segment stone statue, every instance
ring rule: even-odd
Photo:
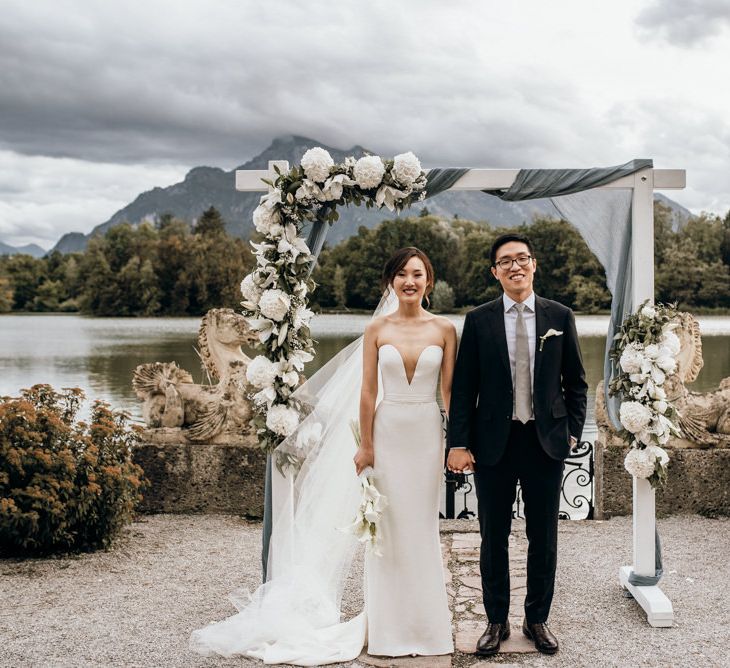
[[[718,389],[711,392],[701,393],[690,391],[685,385],[695,380],[703,366],[702,347],[699,324],[690,313],[680,313],[678,317],[679,326],[675,331],[681,342],[676,373],[667,376],[664,386],[668,400],[672,402],[678,412],[678,424],[682,437],[671,437],[668,446],[678,448],[730,448],[730,376],[721,381]],[[613,431],[606,408],[602,381],[596,392],[596,421],[600,429]]]
[[[246,370],[250,359],[241,351],[241,345],[252,344],[256,339],[256,334],[250,330],[243,316],[230,309],[211,309],[202,319],[198,337],[198,345],[203,369],[210,380],[218,379],[218,384],[200,385],[194,383],[191,375],[173,362],[144,364],[137,367],[133,377],[133,386],[138,398],[143,401],[143,416],[148,427],[144,435],[146,440],[154,442],[236,442],[248,431],[251,409],[247,394]]]

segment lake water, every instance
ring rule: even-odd
[[[94,318],[75,315],[0,315],[0,396],[16,396],[20,390],[38,383],[47,383],[57,387],[81,387],[88,397],[105,400],[114,407],[129,411],[136,421],[141,421],[141,405],[136,399],[130,382],[136,366],[144,363],[173,361],[191,373],[196,382],[205,382],[196,350],[199,318],[152,318],[144,319]],[[692,387],[699,392],[716,388],[721,379],[730,375],[730,317],[698,317],[703,337],[704,367]],[[577,316],[577,324],[589,387],[588,414],[583,438],[592,442],[595,435],[594,404],[595,388],[603,376],[603,359],[608,318],[604,316]],[[348,343],[361,334],[369,319],[366,315],[319,315],[312,320],[312,332],[317,344],[318,356],[304,370],[309,376]],[[464,316],[450,316],[460,333]],[[457,514],[465,502],[463,496],[457,495]],[[466,500],[471,509],[476,505],[471,493]]]
[[[0,315],[0,395],[16,396],[20,389],[39,383],[48,383],[57,388],[79,386],[91,397],[108,401],[113,407],[125,409],[138,419],[141,415],[140,405],[132,391],[131,380],[135,366],[145,363],[174,361],[192,374],[196,382],[205,382],[196,351],[199,318],[94,318],[75,315]],[[692,389],[703,391],[716,387],[721,379],[730,375],[730,316],[698,317],[703,337],[704,367]],[[319,315],[312,320],[312,333],[317,342],[318,356],[304,371],[309,376],[349,342],[361,334],[369,319],[367,315]],[[593,430],[592,407],[595,387],[603,375],[604,339],[608,321],[607,316],[577,316],[577,323],[590,391],[587,438]],[[450,316],[460,333],[464,316]]]

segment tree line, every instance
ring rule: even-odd
[[[611,296],[606,286],[605,271],[576,229],[565,221],[538,216],[532,223],[509,228],[495,228],[470,221],[455,219],[447,221],[431,215],[424,208],[419,217],[384,222],[374,229],[360,227],[357,234],[335,246],[323,249],[314,277],[319,286],[313,297],[320,307],[373,309],[380,297],[380,272],[385,258],[401,246],[414,245],[426,251],[435,267],[436,285],[431,301],[437,311],[476,305],[497,297],[501,292],[499,284],[490,272],[489,250],[497,236],[507,232],[518,232],[528,235],[534,245],[538,266],[535,276],[535,291],[542,296],[559,301],[580,312],[593,313],[610,309]],[[690,219],[678,232],[672,229],[672,209],[655,201],[655,299],[666,303],[677,302],[684,309],[730,309],[730,212],[723,218],[706,214]]]
[[[252,270],[254,261],[247,241],[229,236],[225,230],[225,223],[218,211],[211,206],[193,226],[170,215],[162,215],[153,223],[145,223],[135,226],[125,223],[110,228],[105,235],[91,238],[85,252],[65,254],[55,252],[39,260],[25,254],[0,257],[0,311],[75,311],[98,316],[198,316],[213,308],[222,307],[239,308],[241,278]]]
[[[221,214],[211,206],[193,226],[170,215],[160,216],[155,222],[136,225],[120,224],[91,239],[85,252],[65,254],[55,252],[39,259],[26,255],[0,256],[0,312],[23,311],[75,311],[100,316],[198,316],[215,307],[239,308],[241,279],[254,268],[254,259],[247,241],[228,235]],[[322,251],[313,276],[319,287],[310,297],[315,308],[372,309],[380,299],[380,273],[385,260],[396,249],[413,244],[425,251],[433,261],[437,282],[431,301],[435,310],[447,311],[477,305],[500,295],[499,285],[490,272],[489,250],[495,237],[507,231],[525,232],[533,241],[538,267],[535,277],[536,293],[559,301],[580,312],[593,313],[611,308],[603,268],[577,231],[565,221],[538,217],[530,224],[509,228],[499,228],[456,218],[446,221],[422,209],[420,215],[385,221],[372,230],[362,226],[354,236]],[[672,230],[672,211],[665,205],[655,202],[655,296],[658,301],[679,303],[681,309],[730,309],[730,211],[724,218],[705,214],[691,219],[677,231]]]

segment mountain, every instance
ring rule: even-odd
[[[259,201],[260,193],[243,193],[235,190],[235,169],[267,169],[269,160],[287,160],[291,164],[298,164],[305,151],[315,146],[326,148],[336,162],[341,162],[349,155],[358,158],[368,152],[362,146],[355,146],[348,150],[336,149],[302,136],[289,135],[275,139],[269,147],[250,161],[230,171],[214,167],[201,166],[191,169],[182,182],[165,188],[157,187],[140,195],[132,202],[115,213],[110,219],[94,228],[90,234],[73,233],[65,234],[53,249],[64,253],[82,250],[91,236],[104,233],[111,227],[125,221],[135,224],[165,213],[190,221],[196,220],[209,206],[215,206],[227,222],[228,233],[243,238],[249,238],[252,228],[251,216]],[[478,192],[447,191],[423,203],[432,214],[448,218],[456,217],[485,222],[493,226],[511,226],[531,221],[536,214],[558,215],[548,200],[534,200],[522,202],[505,202]],[[387,209],[380,210],[355,207],[339,209],[340,219],[328,234],[327,243],[334,244],[355,234],[360,226],[374,227],[380,222],[393,216]],[[676,211],[679,220],[692,214],[662,195],[656,195]],[[416,213],[421,207],[414,207]]]
[[[16,247],[0,242],[0,255],[7,255],[26,254],[38,258],[43,257],[47,251],[35,244],[28,244],[20,247]]]

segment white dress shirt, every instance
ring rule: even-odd
[[[516,369],[516,361],[515,357],[516,347],[516,325],[518,312],[513,306],[517,303],[503,292],[504,317],[505,331],[509,358],[512,378],[512,386],[515,387]],[[533,291],[523,302],[526,307],[523,312],[523,319],[528,336],[529,362],[531,381],[531,394],[534,394],[534,368],[536,341],[535,295]],[[513,406],[513,420],[517,418]],[[531,419],[535,418],[533,413]]]

